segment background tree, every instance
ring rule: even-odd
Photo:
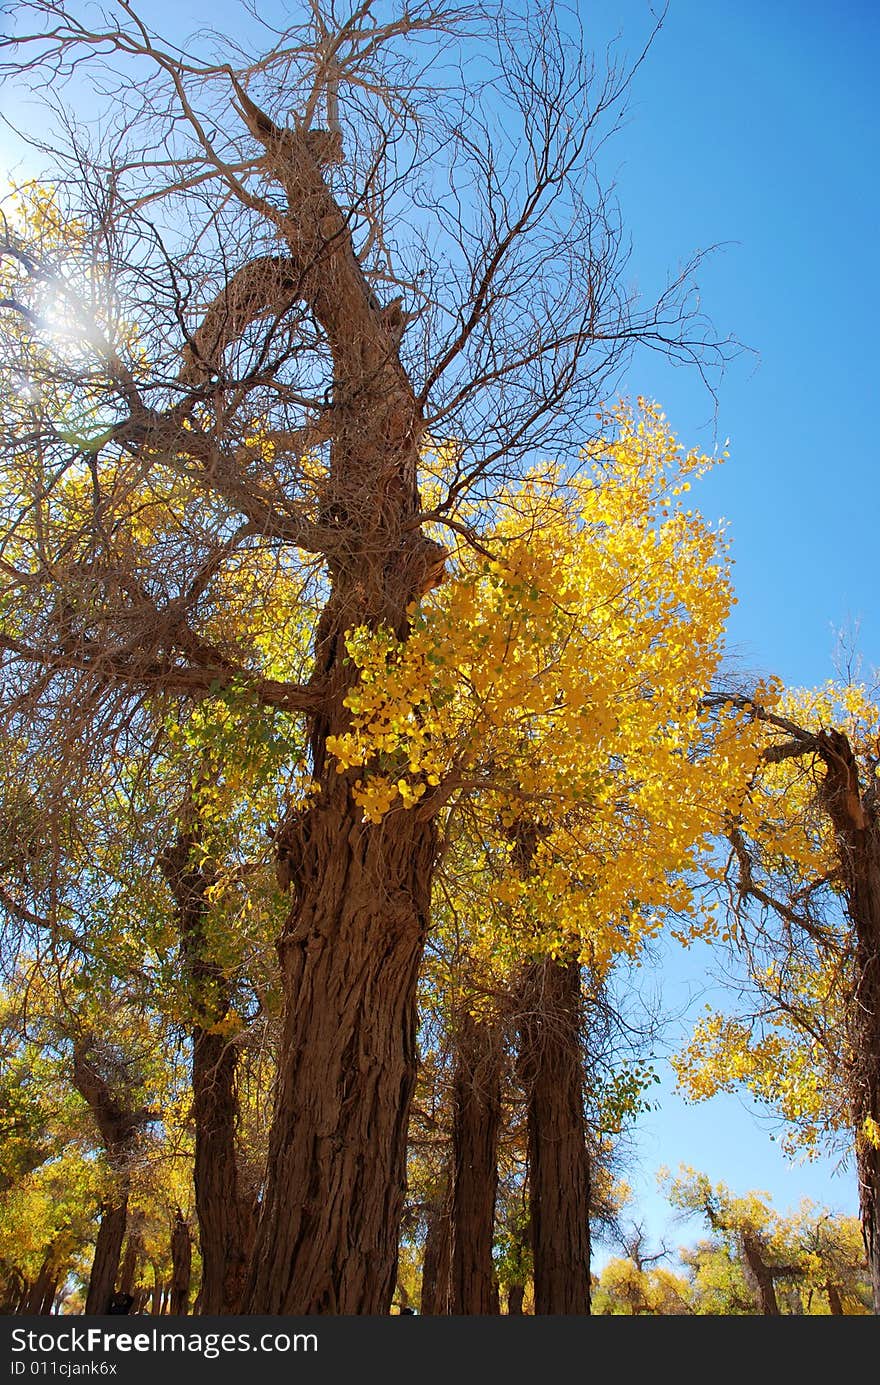
[[[723,875],[731,905],[731,935],[755,1005],[751,1014],[707,1016],[676,1065],[685,1090],[697,1098],[742,1082],[781,1113],[790,1126],[789,1145],[810,1148],[844,1130],[855,1155],[861,1217],[873,1287],[875,1312],[880,1310],[880,945],[880,833],[877,810],[880,717],[870,688],[853,681],[808,692],[788,693],[767,704],[745,698],[734,699],[752,714],[763,751],[760,767],[728,827],[730,852]]]

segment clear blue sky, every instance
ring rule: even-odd
[[[875,76],[880,69],[880,5],[868,0],[671,0],[667,17],[634,86],[626,127],[604,153],[606,171],[614,177],[633,249],[631,277],[648,294],[696,250],[724,242],[700,273],[703,307],[722,334],[732,333],[752,351],[732,363],[719,385],[717,410],[693,371],[670,368],[652,354],[638,359],[625,382],[626,392],[657,398],[683,442],[707,449],[729,437],[731,457],[693,496],[705,513],[730,521],[739,597],[730,636],[740,667],[779,674],[789,684],[812,685],[831,676],[838,629],[859,625],[858,646],[868,666],[880,664],[880,605],[876,596],[878,296],[878,125]],[[780,1210],[805,1195],[852,1213],[857,1208],[853,1173],[835,1176],[830,1160],[800,1168],[785,1161],[762,1124],[734,1097],[686,1108],[664,1077],[661,1109],[641,1120],[631,1181],[649,1233],[659,1237],[669,1216],[653,1185],[657,1165],[687,1162],[739,1190],[766,1188]],[[636,54],[655,21],[647,0],[579,0],[578,8],[592,46],[600,49],[619,31],[621,50]],[[704,986],[703,954],[667,957],[663,971],[668,1001],[676,1009]],[[185,8],[185,25],[237,23],[233,0],[196,0]],[[180,29],[182,9],[168,0],[149,0],[142,8],[156,26]],[[676,1245],[693,1232],[671,1228],[667,1239]]]
[[[838,630],[859,626],[858,646],[868,667],[880,664],[880,606],[876,592],[877,454],[873,413],[878,365],[876,252],[880,205],[876,168],[879,130],[874,86],[880,51],[880,8],[854,0],[832,7],[815,0],[671,0],[668,16],[634,85],[627,126],[608,153],[633,246],[633,271],[646,292],[694,251],[724,242],[701,271],[702,304],[722,335],[732,333],[752,351],[732,363],[718,387],[717,409],[694,375],[647,355],[635,361],[625,388],[658,398],[683,442],[707,448],[730,438],[730,461],[702,483],[693,500],[708,514],[727,518],[734,543],[738,604],[731,623],[730,640],[740,668],[778,674],[790,684],[816,684],[832,674]],[[786,1160],[771,1137],[773,1125],[743,1098],[719,1097],[697,1107],[684,1104],[662,1062],[659,1109],[640,1119],[633,1172],[634,1211],[654,1238],[675,1246],[699,1233],[695,1224],[676,1226],[654,1184],[657,1166],[687,1163],[740,1191],[764,1188],[780,1211],[806,1196],[853,1214],[857,1206],[854,1174],[830,1158],[800,1167]],[[680,954],[671,946],[664,959],[663,986],[668,1010],[697,1012],[704,1001],[706,951]],[[604,34],[617,30],[632,53],[653,19],[645,0],[605,0],[579,9]]]
[[[652,354],[635,361],[626,390],[658,398],[683,442],[708,449],[729,437],[731,460],[703,482],[693,498],[707,514],[728,519],[733,540],[738,598],[729,634],[740,667],[779,674],[789,684],[814,685],[832,674],[838,630],[859,626],[858,646],[868,668],[880,665],[880,604],[877,593],[878,450],[876,437],[878,292],[876,259],[880,221],[876,76],[880,62],[880,7],[868,0],[771,0],[671,0],[668,15],[635,84],[626,128],[608,151],[633,248],[633,270],[646,291],[693,251],[724,242],[700,274],[703,307],[722,334],[732,333],[755,353],[734,361],[719,385],[717,410],[692,372],[668,367]],[[767,1121],[737,1097],[720,1097],[696,1107],[683,1104],[661,1064],[660,1109],[641,1119],[633,1181],[636,1209],[653,1235],[679,1245],[696,1230],[674,1226],[654,1183],[657,1165],[688,1163],[739,1190],[765,1188],[780,1211],[806,1195],[846,1212],[856,1212],[855,1177],[829,1159],[798,1167],[783,1158]],[[620,30],[623,46],[633,52],[653,19],[645,0],[603,0],[579,8],[589,27],[592,14],[601,33]],[[705,951],[681,955],[669,950],[663,970],[665,995],[671,1011],[695,997],[692,1014],[703,1004]]]

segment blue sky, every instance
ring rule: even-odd
[[[694,500],[707,515],[727,518],[733,542],[738,603],[730,627],[731,648],[740,669],[779,675],[792,685],[815,685],[833,674],[839,630],[856,630],[866,671],[880,663],[880,608],[876,583],[877,451],[875,432],[878,289],[875,263],[880,204],[876,167],[879,129],[874,85],[880,52],[880,8],[853,0],[833,7],[814,0],[671,0],[669,13],[633,88],[628,124],[607,153],[633,246],[632,271],[646,293],[695,250],[723,243],[701,270],[702,305],[722,336],[732,332],[749,350],[729,366],[717,389],[717,408],[691,370],[673,369],[651,354],[634,361],[625,389],[659,399],[681,441],[710,450],[730,438],[730,460],[695,488]],[[750,1103],[732,1096],[689,1107],[677,1095],[662,1063],[657,1109],[641,1119],[637,1133],[633,1215],[644,1220],[648,1233],[676,1247],[697,1232],[695,1223],[676,1227],[654,1183],[657,1166],[686,1162],[738,1190],[765,1188],[780,1211],[805,1196],[855,1214],[855,1175],[829,1158],[801,1167],[786,1160],[771,1137],[774,1125]],[[706,953],[678,953],[673,946],[664,954],[663,985],[668,1009],[696,1014],[704,1002]],[[653,20],[642,0],[609,0],[579,7],[602,35],[620,30],[622,47],[633,53]]]
[[[652,354],[637,358],[625,381],[626,392],[657,398],[682,441],[709,450],[730,438],[730,460],[702,483],[693,500],[711,517],[726,517],[733,541],[738,598],[729,636],[738,667],[754,673],[776,673],[791,685],[813,685],[832,675],[838,630],[858,628],[857,646],[868,668],[880,662],[880,606],[876,594],[878,296],[878,123],[875,83],[880,64],[880,7],[868,0],[671,0],[667,17],[634,84],[626,126],[603,154],[607,175],[614,177],[632,247],[631,279],[648,294],[696,250],[720,244],[699,273],[703,306],[722,336],[732,332],[749,350],[731,363],[717,389],[717,408],[693,371],[672,368]],[[806,1195],[848,1212],[857,1207],[853,1172],[835,1175],[831,1159],[801,1168],[785,1161],[767,1129],[738,1098],[718,1098],[700,1107],[684,1106],[665,1077],[657,1092],[663,1105],[640,1122],[631,1180],[649,1235],[660,1237],[669,1215],[653,1184],[657,1165],[687,1162],[739,1190],[766,1188],[780,1210]],[[618,32],[621,51],[636,54],[655,21],[646,0],[581,0],[577,7],[591,45],[600,50]],[[669,952],[663,970],[667,999],[676,1010],[705,986],[704,954]],[[188,25],[234,23],[238,7],[226,0],[187,6]],[[157,27],[180,25],[181,9],[165,0],[150,0],[142,8]],[[671,1227],[667,1238],[674,1246],[694,1233]]]

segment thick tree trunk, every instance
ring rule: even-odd
[[[296,898],[280,942],[284,1016],[266,1186],[244,1308],[253,1313],[388,1313],[394,1286],[404,1177],[407,1115],[415,1074],[415,991],[427,924],[435,841],[429,792],[412,812],[395,805],[379,824],[368,824],[354,794],[358,771],[339,773],[326,750],[328,735],[345,735],[352,722],[345,700],[358,676],[345,645],[346,632],[362,625],[408,638],[410,603],[442,578],[445,551],[420,532],[417,466],[425,425],[420,404],[398,354],[405,321],[398,302],[382,307],[365,276],[352,241],[350,215],[335,200],[322,169],[343,157],[337,134],[278,128],[236,87],[239,107],[252,134],[265,147],[265,166],[286,194],[285,254],[256,260],[236,275],[193,337],[185,374],[198,384],[247,323],[266,310],[285,311],[295,299],[304,303],[323,330],[333,362],[329,460],[316,519],[332,590],[315,632],[314,703],[308,726],[313,779],[320,788],[311,806],[286,821],[278,835],[279,864]],[[403,754],[391,778],[409,773]]]
[[[88,1315],[94,1314],[103,1315],[108,1313],[119,1273],[121,1252],[126,1229],[127,1209],[128,1200],[126,1196],[112,1204],[103,1205],[84,1312]]]
[[[280,944],[286,1002],[266,1188],[245,1312],[288,1314],[387,1314],[396,1278],[398,1232],[403,1200],[408,1109],[416,1073],[416,984],[426,931],[435,840],[434,830],[411,813],[397,812],[375,827],[355,822],[332,806],[311,811],[304,821],[297,875],[300,899]]]
[[[453,1090],[453,1176],[452,1199],[452,1310],[454,1314],[483,1315],[498,1313],[498,1295],[492,1254],[497,1183],[497,1147],[501,1113],[500,1070],[500,1037],[496,1025],[464,1013],[460,1018],[456,1037],[457,1053]]]
[[[826,771],[820,795],[834,827],[840,873],[846,890],[847,909],[854,929],[856,943],[853,964],[853,989],[848,1016],[851,1104],[855,1143],[861,1223],[871,1284],[874,1314],[880,1313],[880,1149],[876,1143],[880,1137],[880,820],[874,784],[862,787],[858,763],[846,736],[834,730],[817,735],[817,743]]]
[[[451,1299],[452,1221],[451,1204],[451,1190],[448,1186],[431,1211],[428,1217],[423,1264],[421,1294],[421,1315],[448,1315],[452,1312]]]
[[[193,1012],[198,1020],[192,1031],[192,1080],[195,1139],[194,1181],[203,1277],[197,1305],[198,1313],[213,1315],[239,1312],[253,1243],[254,1225],[252,1208],[240,1193],[236,1138],[238,1103],[235,1083],[238,1053],[233,1043],[212,1028],[225,1018],[229,1008],[229,985],[221,967],[210,957],[205,932],[206,891],[211,880],[196,863],[197,833],[183,830],[174,845],[162,855],[161,866],[177,907],[184,978]]]
[[[238,1053],[228,1039],[196,1026],[193,1032],[193,1054],[192,1067],[195,1150],[194,1178],[203,1276],[199,1307],[201,1314],[238,1313],[242,1299],[253,1238],[253,1217],[250,1207],[240,1194],[236,1140],[238,1105],[234,1082]]]
[[[172,1277],[171,1281],[170,1310],[172,1315],[178,1316],[187,1314],[189,1305],[192,1253],[192,1241],[189,1226],[178,1209],[171,1238]]]
[[[866,1141],[859,1130],[857,1141],[857,1165],[861,1222],[872,1292],[873,1313],[880,1314],[880,1152]],[[880,1124],[879,1102],[874,1109],[879,1113],[873,1117]]]
[[[584,1111],[584,1079],[580,1029],[581,997],[579,965],[546,959],[528,965],[523,981],[520,1024],[519,1070],[526,1094],[527,1113],[531,1236],[534,1266],[535,1314],[586,1314],[590,1312],[590,1233],[589,1224],[590,1170]]]

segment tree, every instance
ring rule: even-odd
[[[811,1147],[845,1129],[856,1155],[861,1219],[873,1287],[875,1313],[880,1311],[880,820],[877,807],[879,709],[869,690],[854,680],[809,692],[778,694],[771,700],[734,698],[753,718],[762,750],[761,764],[728,827],[730,853],[723,874],[732,896],[731,934],[757,1008],[752,1015],[708,1016],[677,1063],[680,1077],[690,1094],[700,1097],[742,1081],[782,1113],[794,1132],[790,1141]]]
[[[566,34],[550,9],[497,10],[492,21],[423,1],[382,19],[367,0],[341,18],[320,5],[255,58],[229,42],[216,60],[183,53],[154,36],[127,2],[106,28],[91,28],[74,0],[30,0],[3,45],[9,71],[38,85],[97,64],[118,74],[108,138],[88,152],[74,124],[63,181],[69,247],[6,235],[8,367],[20,381],[7,448],[11,614],[2,636],[11,724],[27,723],[69,748],[142,733],[146,703],[240,689],[271,721],[279,710],[304,717],[311,786],[287,811],[275,838],[292,897],[280,944],[284,1018],[267,1178],[246,1305],[252,1312],[385,1312],[393,1289],[404,1172],[406,1119],[416,1068],[414,998],[428,918],[440,813],[454,788],[423,767],[400,774],[416,811],[375,812],[376,794],[365,803],[358,770],[333,753],[350,733],[358,669],[345,644],[350,630],[382,631],[405,648],[413,631],[413,605],[442,579],[447,549],[426,531],[432,523],[481,544],[493,483],[514,475],[535,446],[570,458],[582,439],[584,417],[638,339],[687,359],[705,360],[712,342],[688,321],[689,270],[643,313],[623,293],[620,226],[597,182],[596,146],[619,110],[631,72],[595,73],[578,34]],[[265,658],[251,634],[212,619],[224,572],[267,555],[315,613],[311,656]],[[139,543],[131,522],[145,501],[165,506],[174,523],[163,543]],[[423,505],[418,472],[426,450],[441,447],[448,463],[439,494]],[[437,65],[463,34],[464,90],[450,92]],[[474,94],[492,85],[505,111],[480,118]],[[423,231],[426,203],[444,246],[433,255]],[[442,172],[452,193],[435,195]]]
[[[743,1198],[734,1198],[724,1184],[713,1185],[705,1175],[683,1168],[677,1178],[669,1182],[669,1198],[673,1205],[687,1211],[698,1211],[704,1215],[710,1227],[740,1259],[744,1278],[757,1298],[758,1310],[762,1315],[780,1316],[777,1288],[778,1281],[795,1281],[804,1273],[788,1231],[758,1194],[752,1193]]]

